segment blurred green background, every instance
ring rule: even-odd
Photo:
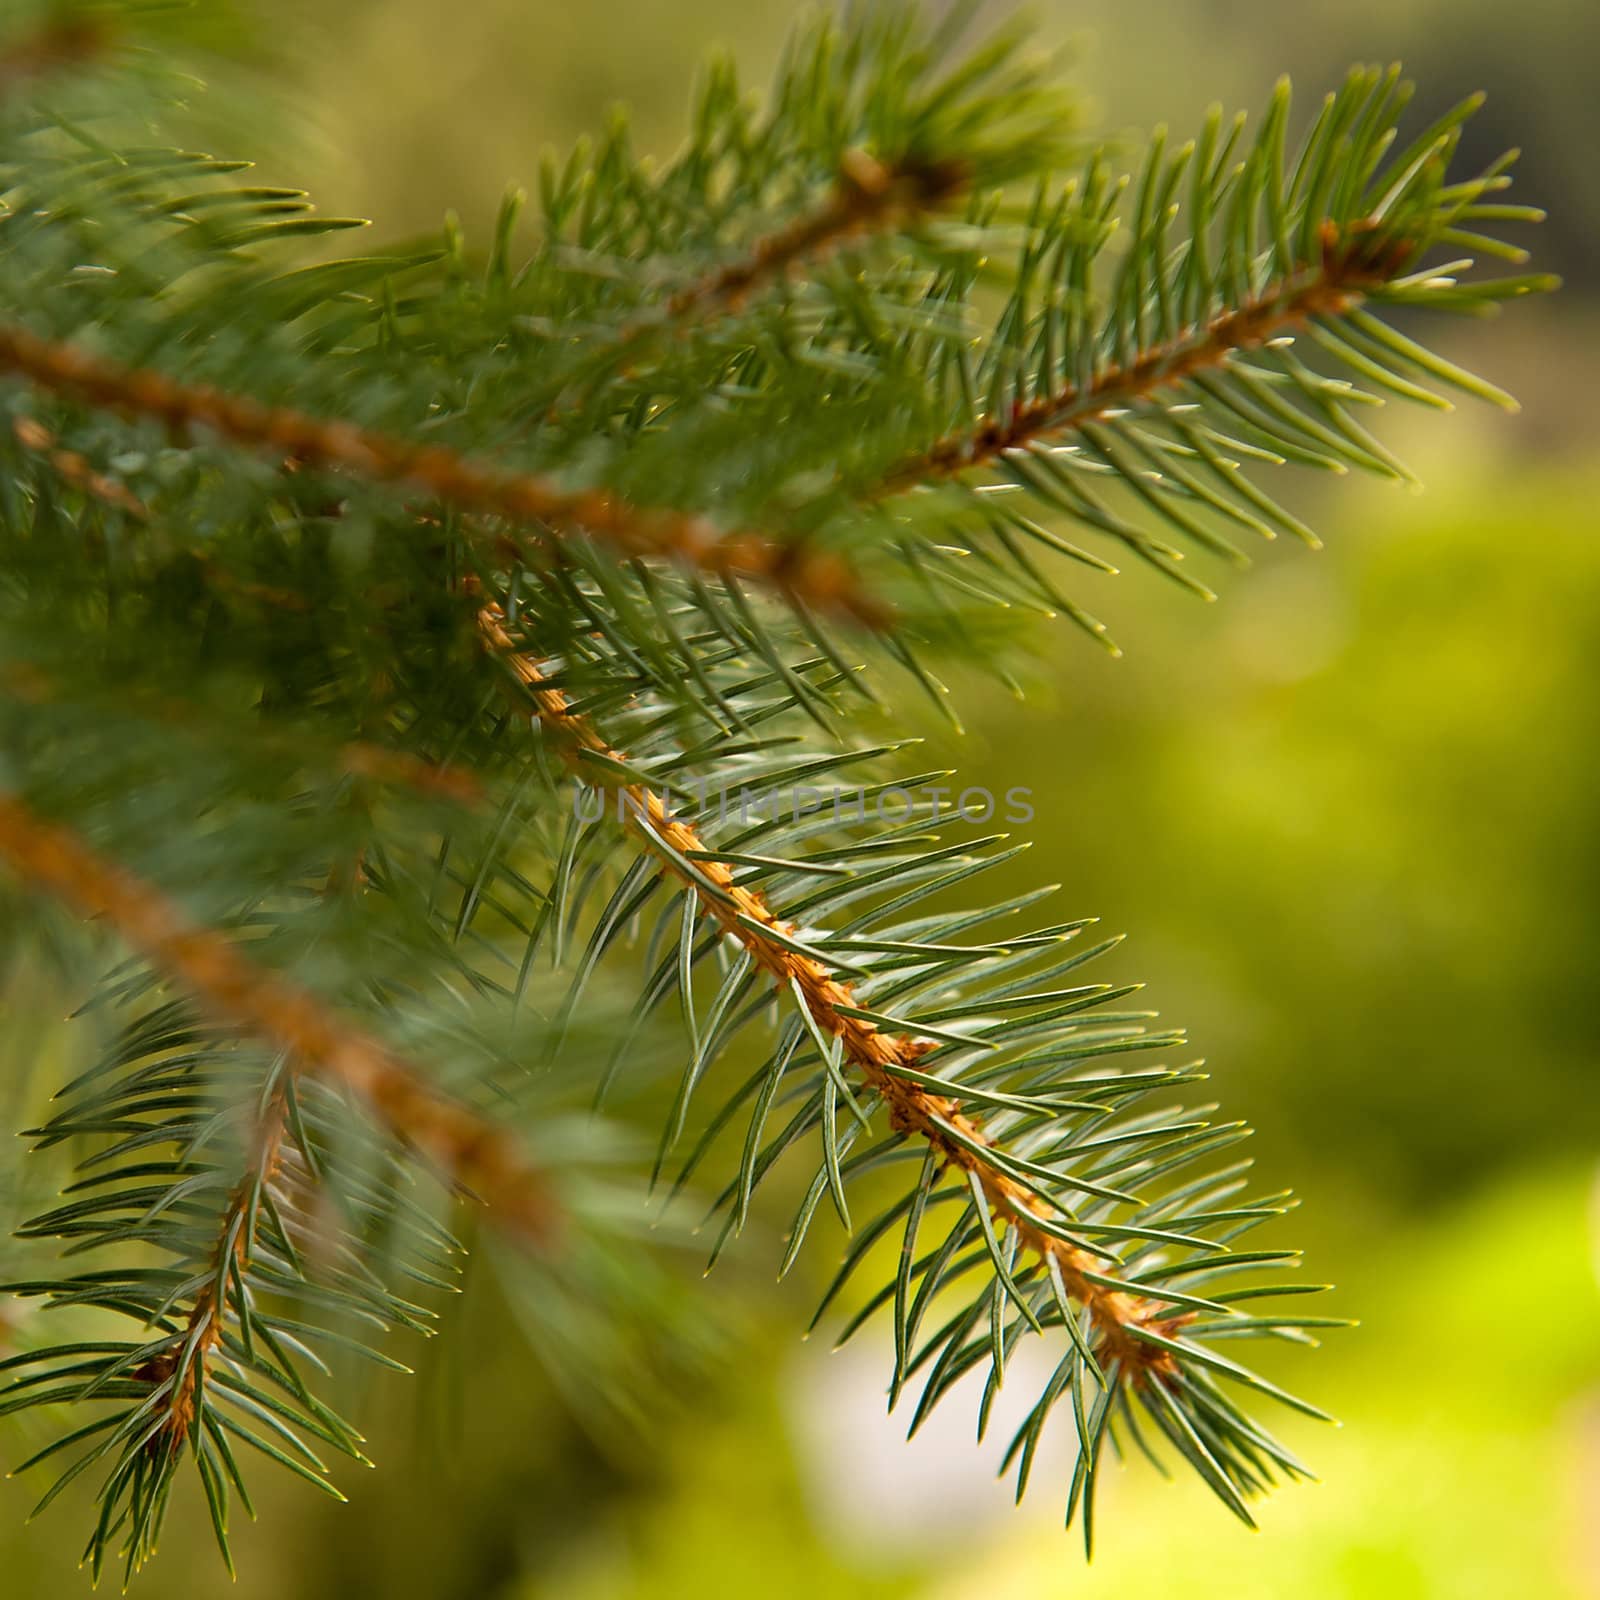
[[[1600,735],[1600,460],[1591,422],[1597,385],[1600,11],[1587,0],[1347,0],[1337,9],[1262,0],[1158,0],[1098,6],[1039,5],[1041,42],[1062,46],[1102,129],[1195,125],[1209,100],[1259,107],[1280,70],[1317,93],[1353,59],[1405,59],[1429,107],[1489,89],[1467,158],[1522,144],[1521,195],[1551,208],[1536,253],[1569,284],[1553,302],[1441,332],[1443,348],[1521,394],[1522,414],[1390,415],[1388,435],[1430,486],[1418,494],[1370,483],[1293,483],[1328,549],[1271,548],[1209,608],[1136,573],[1085,596],[1128,652],[1113,662],[1064,627],[1051,635],[1040,695],[1022,707],[977,684],[962,687],[968,737],[928,729],[935,756],[989,787],[1032,786],[1038,813],[1016,881],[1060,880],[1063,916],[1090,912],[1132,936],[1115,961],[1205,1053],[1227,1112],[1252,1118],[1267,1186],[1293,1179],[1307,1201],[1291,1233],[1361,1327],[1284,1363],[1297,1386],[1344,1417],[1343,1430],[1288,1427],[1325,1479],[1267,1502],[1260,1536],[1235,1526],[1200,1487],[1131,1468],[1110,1484],[1093,1567],[1057,1528],[1064,1477],[1037,1470],[1029,1503],[1014,1512],[958,1402],[910,1446],[881,1408],[888,1353],[869,1338],[838,1356],[795,1337],[832,1265],[824,1243],[783,1286],[772,1284],[777,1205],[710,1292],[738,1333],[727,1365],[675,1400],[652,1439],[621,1448],[593,1441],[555,1402],[487,1282],[473,1283],[455,1335],[412,1383],[384,1382],[367,1405],[379,1469],[351,1482],[343,1509],[262,1476],[263,1521],[237,1537],[241,1595],[584,1600],[743,1600],[749,1596],[1099,1597],[1169,1588],[1197,1597],[1600,1597],[1600,1193],[1595,1184]],[[380,234],[420,232],[453,206],[479,239],[507,181],[532,182],[541,145],[564,145],[627,100],[644,148],[671,149],[694,67],[711,45],[730,46],[759,81],[791,16],[780,0],[454,0],[278,0],[260,101],[288,102],[296,137],[279,162],[334,210],[376,217]],[[70,1510],[24,1531],[28,1485],[0,1484],[0,1592],[76,1593]],[[199,1517],[174,1519],[162,1559],[140,1585],[149,1600],[220,1593],[226,1582]]]

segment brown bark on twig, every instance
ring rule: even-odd
[[[660,311],[664,321],[681,325],[739,308],[755,289],[832,253],[852,239],[895,228],[948,202],[965,185],[966,173],[959,162],[921,162],[906,160],[884,164],[861,150],[847,151],[831,194],[819,208],[759,241],[746,257],[718,269],[671,296]]]
[[[1391,277],[1412,254],[1406,241],[1384,240],[1358,224],[1341,231],[1331,221],[1323,224],[1320,262],[1272,284],[1238,306],[1140,353],[1125,365],[1108,365],[1081,387],[1074,384],[1014,407],[1008,416],[988,418],[973,429],[947,435],[894,467],[876,491],[878,499],[994,462],[1005,453],[1068,434],[1114,412],[1134,407],[1204,371],[1219,369],[1236,352],[1254,348],[1319,316],[1338,316],[1361,304],[1366,289]]]
[[[0,94],[8,91],[18,84],[61,68],[82,63],[102,54],[110,39],[110,28],[104,20],[84,15],[61,14],[49,20],[31,34],[0,47]]]

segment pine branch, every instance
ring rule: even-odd
[[[986,340],[934,331],[912,367],[928,374],[924,434],[887,465],[867,459],[851,474],[858,502],[877,512],[933,596],[945,633],[969,628],[973,595],[994,604],[1020,591],[1031,605],[1065,613],[1108,646],[1107,630],[1067,596],[1036,556],[1050,549],[1106,570],[1106,564],[1034,519],[1040,512],[1106,536],[1204,599],[1215,595],[1183,565],[1187,545],[1245,566],[1248,557],[1226,535],[1230,526],[1270,539],[1283,529],[1315,546],[1317,536],[1254,482],[1254,462],[1364,471],[1406,482],[1412,475],[1358,418],[1391,397],[1449,410],[1435,383],[1514,409],[1509,395],[1390,327],[1380,314],[1392,307],[1475,313],[1558,285],[1550,274],[1477,275],[1479,257],[1526,262],[1527,251],[1479,227],[1541,220],[1538,209],[1500,203],[1514,152],[1475,175],[1452,181],[1449,167],[1481,96],[1470,97],[1402,146],[1397,127],[1412,90],[1395,69],[1356,69],[1324,103],[1297,156],[1287,150],[1290,92],[1285,79],[1251,140],[1214,111],[1200,139],[1171,151],[1158,131],[1138,176],[1117,178],[1099,154],[1055,197],[1040,184],[1017,261],[1015,286]],[[942,279],[929,302],[967,301],[976,289],[975,265]],[[941,492],[901,497],[921,484]]]
[[[885,1104],[893,1128],[925,1141],[941,1167],[958,1169],[977,1179],[997,1222],[1014,1228],[1025,1247],[1058,1270],[1069,1295],[1088,1310],[1100,1334],[1101,1354],[1135,1383],[1176,1372],[1172,1350],[1140,1336],[1139,1330],[1169,1337],[1193,1318],[1175,1302],[1129,1294],[1096,1281],[1111,1272],[1114,1264],[1043,1230],[1039,1222],[1071,1225],[992,1160],[995,1148],[980,1119],[917,1084],[918,1064],[932,1046],[908,1035],[888,1033],[863,1017],[850,984],[798,944],[798,931],[775,914],[762,893],[737,883],[732,866],[718,859],[691,823],[672,817],[658,792],[617,776],[628,769],[627,757],[611,747],[561,690],[550,686],[534,661],[515,646],[500,608],[492,603],[478,612],[483,636],[525,689],[540,720],[576,773],[620,791],[627,803],[619,808],[667,872],[680,880],[708,918],[741,946],[782,992],[795,991],[818,1028],[841,1043],[844,1058]]]
[[[1240,469],[1259,460],[1405,475],[1356,411],[1391,395],[1443,407],[1435,385],[1506,398],[1386,324],[1388,308],[1483,309],[1549,285],[1537,274],[1481,278],[1444,254],[1524,258],[1497,230],[1537,214],[1499,203],[1506,162],[1463,180],[1449,173],[1470,101],[1407,142],[1398,72],[1356,70],[1291,153],[1285,85],[1252,136],[1214,116],[1199,139],[1122,178],[1070,136],[1072,106],[1007,34],[956,49],[967,18],[888,0],[802,30],[762,107],[719,65],[706,76],[681,153],[659,167],[633,154],[623,125],[540,173],[541,240],[519,266],[513,196],[480,263],[451,226],[435,250],[286,265],[277,246],[355,223],[314,216],[304,194],[236,179],[244,164],[166,148],[86,146],[76,130],[162,124],[175,52],[130,50],[129,73],[52,77],[48,106],[16,94],[0,294],[28,326],[0,324],[0,370],[63,402],[14,421],[0,486],[0,681],[9,785],[0,795],[0,866],[118,935],[136,955],[96,996],[133,1014],[34,1137],[78,1152],[76,1179],[19,1232],[96,1258],[10,1285],[72,1326],[0,1362],[0,1414],[88,1406],[29,1463],[71,1452],[47,1499],[102,1462],[92,1565],[121,1539],[134,1566],[153,1549],[180,1456],[194,1458],[221,1547],[241,1439],[328,1488],[310,1440],[353,1454],[355,1435],[300,1378],[301,1334],[383,1359],[367,1329],[427,1324],[391,1279],[448,1284],[457,1244],[405,1187],[408,1146],[481,1197],[518,1237],[505,1268],[566,1391],[619,1389],[609,1354],[663,1342],[612,1311],[650,1272],[598,1118],[527,1117],[525,1147],[474,1108],[523,1080],[528,1036],[606,1056],[597,1105],[660,1004],[676,995],[688,1036],[652,1182],[687,1135],[677,1186],[735,1141],[714,1256],[745,1224],[765,1175],[801,1148],[812,1159],[783,1270],[830,1199],[849,1240],[821,1308],[900,1247],[843,1332],[893,1311],[892,1406],[918,1384],[912,1427],[987,1362],[980,1436],[1018,1339],[1046,1333],[1060,1358],[1010,1445],[1020,1492],[1053,1406],[1078,1438],[1066,1513],[1088,1523],[1103,1446],[1150,1426],[1232,1509],[1301,1464],[1250,1415],[1233,1385],[1318,1415],[1223,1352],[1332,1324],[1263,1307],[1292,1251],[1234,1247],[1291,1203],[1212,1161],[1249,1129],[1150,1098],[1201,1077],[1191,1065],[1123,1065],[1184,1038],[1119,1005],[1140,986],[1079,979],[1112,946],[1075,921],[1016,931],[1048,888],[952,907],[947,891],[1026,848],[1006,835],[941,835],[938,773],[896,780],[843,738],[859,622],[941,702],[924,650],[997,661],[1022,606],[1099,627],[1058,590],[1059,557],[1114,570],[1056,530],[1071,519],[1199,590],[1159,531],[1242,560],[1219,528],[1310,533]],[[692,1135],[690,1108],[755,1023],[772,1024],[759,1064]],[[628,847],[563,806],[548,750],[619,806]],[[637,938],[648,970],[625,1022],[595,1003],[601,962]],[[381,1036],[292,981],[314,952],[382,1017]],[[0,65],[0,92],[91,47],[50,28]],[[801,799],[869,764],[854,817]],[[109,1],[88,15],[137,28],[167,8]],[[868,1174],[919,1169],[852,1220]],[[793,805],[746,817],[744,781]],[[412,1061],[450,1061],[462,1098]],[[143,449],[164,426],[186,449]]]
[[[295,1072],[312,1071],[354,1092],[377,1113],[384,1125],[480,1197],[503,1226],[537,1246],[549,1245],[557,1228],[557,1208],[545,1175],[527,1166],[507,1133],[458,1103],[441,1096],[387,1048],[282,979],[253,966],[219,934],[192,926],[159,892],[103,858],[70,831],[35,815],[17,796],[0,794],[0,856],[18,873],[87,917],[103,918],[127,943],[176,979],[218,1018],[286,1051]]]
[[[630,556],[662,557],[700,571],[753,578],[820,610],[845,613],[873,628],[887,621],[882,608],[859,589],[847,564],[834,554],[752,532],[724,533],[705,517],[667,510],[636,508],[601,490],[565,490],[540,475],[508,471],[469,459],[443,446],[420,445],[345,421],[329,421],[203,385],[187,386],[154,371],[130,369],[70,345],[46,340],[13,325],[0,328],[0,369],[23,377],[39,387],[109,411],[156,419],[174,429],[205,428],[240,446],[272,450],[304,467],[343,471],[366,479],[408,488],[462,511],[547,530],[558,536],[594,536]]]
[[[1106,365],[1085,384],[1068,383],[1054,392],[1018,402],[1008,416],[985,418],[972,430],[946,436],[890,471],[879,492],[884,497],[924,482],[986,465],[1009,452],[1061,437],[1150,400],[1160,390],[1174,388],[1203,372],[1223,368],[1236,353],[1260,348],[1289,331],[1303,328],[1321,317],[1341,317],[1363,304],[1368,289],[1392,280],[1415,258],[1417,246],[1407,240],[1390,237],[1375,218],[1342,225],[1328,219],[1319,228],[1321,260],[1276,281],[1205,323],[1137,353],[1131,361]]]

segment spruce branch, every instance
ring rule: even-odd
[[[426,1332],[428,1312],[400,1297],[385,1280],[402,1271],[417,1280],[425,1263],[456,1248],[420,1207],[383,1192],[383,1177],[402,1182],[390,1140],[355,1123],[339,1091],[297,1076],[281,1052],[266,1066],[253,1096],[240,1093],[253,1056],[228,1030],[198,1026],[180,1000],[147,1009],[117,1035],[110,1054],[67,1088],[64,1108],[35,1134],[41,1149],[86,1136],[94,1143],[59,1205],[30,1220],[18,1237],[71,1240],[67,1255],[114,1244],[147,1252],[133,1263],[8,1284],[11,1293],[40,1299],[67,1336],[40,1337],[0,1363],[0,1415],[65,1405],[99,1414],[59,1435],[23,1463],[22,1471],[73,1450],[38,1504],[41,1511],[84,1472],[102,1465],[97,1517],[83,1556],[96,1578],[120,1539],[129,1577],[156,1549],[180,1463],[192,1457],[222,1555],[232,1571],[227,1510],[233,1494],[254,1514],[237,1456],[258,1451],[340,1501],[312,1440],[364,1464],[359,1433],[312,1393],[299,1369],[300,1358],[328,1372],[306,1339],[365,1351],[382,1366],[404,1367],[339,1330],[339,1323]],[[103,1319],[82,1320],[87,1307],[135,1322],[132,1337],[107,1338]],[[410,1259],[403,1269],[389,1255],[402,1238]],[[149,1247],[171,1258],[150,1265]]]
[[[627,555],[665,558],[705,572],[754,578],[820,610],[846,613],[869,626],[882,627],[887,619],[881,607],[859,589],[847,564],[836,554],[750,532],[724,533],[706,516],[632,506],[601,490],[568,490],[539,475],[509,471],[470,459],[441,445],[420,445],[345,421],[323,419],[203,385],[185,385],[154,371],[130,369],[68,344],[42,339],[15,325],[0,328],[0,370],[21,376],[38,387],[105,410],[158,420],[175,430],[203,428],[241,447],[272,450],[301,467],[341,471],[373,481],[401,486],[462,511],[564,536],[592,536]]]
[[[283,979],[251,964],[220,934],[194,926],[159,892],[97,853],[71,831],[36,815],[17,795],[0,793],[0,857],[18,874],[87,917],[103,919],[129,945],[183,985],[217,1018],[287,1052],[295,1072],[313,1072],[355,1093],[397,1135],[484,1201],[501,1225],[539,1247],[548,1246],[558,1229],[558,1210],[546,1176],[527,1165],[507,1133],[468,1108],[441,1095],[389,1049]]]
[[[1168,1110],[1126,1114],[1151,1090],[1194,1080],[1189,1069],[1083,1073],[1094,1058],[1182,1042],[1145,1026],[1149,1013],[1104,1010],[1133,989],[1103,984],[1048,986],[1118,941],[1072,951],[1082,921],[972,945],[961,937],[969,928],[1034,903],[1043,890],[985,911],[891,919],[987,865],[982,846],[931,848],[924,806],[869,840],[802,854],[792,844],[839,833],[825,818],[774,816],[723,839],[708,832],[713,803],[702,800],[697,816],[674,814],[663,797],[740,745],[713,738],[691,755],[674,741],[676,722],[656,700],[634,707],[639,737],[610,741],[567,691],[573,663],[519,645],[500,603],[477,600],[477,628],[574,772],[616,798],[621,819],[646,849],[622,875],[579,959],[564,1014],[572,1015],[593,967],[665,883],[682,892],[681,913],[663,909],[650,948],[678,921],[678,949],[662,954],[636,1009],[635,1028],[675,987],[690,1027],[690,1051],[656,1167],[684,1131],[689,1104],[713,1061],[752,1018],[790,1009],[769,1056],[705,1127],[676,1182],[687,1182],[723,1130],[742,1113],[748,1122],[738,1174],[716,1201],[726,1218],[713,1258],[744,1221],[755,1187],[804,1133],[820,1137],[823,1156],[791,1229],[786,1271],[827,1196],[853,1238],[822,1306],[826,1309],[890,1227],[904,1230],[899,1271],[849,1322],[844,1338],[892,1302],[896,1359],[890,1404],[923,1372],[912,1431],[964,1374],[990,1363],[979,1427],[985,1429],[1012,1345],[1027,1332],[1063,1331],[1069,1348],[1006,1455],[1022,1489],[1051,1407],[1070,1393],[1081,1453],[1068,1498],[1068,1521],[1082,1508],[1086,1539],[1105,1430],[1137,1404],[1239,1517],[1250,1521],[1244,1497],[1306,1469],[1216,1386],[1218,1375],[1314,1416],[1325,1415],[1208,1348],[1209,1340],[1335,1325],[1328,1318],[1256,1317],[1237,1309],[1226,1279],[1295,1253],[1233,1250],[1232,1239],[1285,1210],[1286,1195],[1246,1199],[1238,1166],[1151,1192],[1149,1186],[1228,1147],[1249,1130]],[[852,1225],[847,1188],[871,1168],[918,1157],[922,1176],[869,1225]],[[783,762],[756,781],[803,785],[882,750]],[[692,995],[692,974],[716,952],[735,950],[706,1014]],[[574,871],[569,841],[552,895],[564,904]],[[931,1307],[954,1299],[958,1308],[930,1334]],[[618,706],[617,695],[588,691],[584,706]],[[962,1209],[948,1230],[933,1220],[952,1201]],[[1276,1284],[1250,1284],[1236,1298],[1275,1293]],[[887,1111],[888,1135],[873,1134],[873,1109]],[[775,1134],[769,1128],[782,1104],[796,1106]],[[740,725],[762,718],[748,701]],[[988,1268],[975,1290],[960,1280]],[[631,1028],[612,1064],[629,1054]],[[795,709],[795,689],[775,703]]]
[[[76,1152],[74,1181],[20,1233],[96,1259],[9,1285],[72,1325],[0,1359],[0,1415],[107,1402],[36,1455],[71,1454],[48,1498],[103,1462],[92,1565],[121,1540],[134,1566],[154,1547],[179,1455],[194,1459],[221,1546],[240,1439],[327,1488],[309,1440],[354,1454],[356,1436],[300,1379],[301,1334],[384,1360],[373,1331],[428,1323],[391,1280],[447,1285],[458,1246],[408,1186],[414,1152],[478,1194],[513,1235],[502,1266],[565,1393],[619,1390],[611,1353],[642,1372],[667,1318],[612,1316],[651,1272],[638,1199],[606,1175],[649,1170],[593,1115],[529,1116],[525,1146],[474,1107],[529,1090],[527,1039],[593,1061],[596,1108],[618,1072],[655,1063],[640,1034],[675,999],[685,1030],[653,1175],[682,1189],[730,1147],[716,1257],[780,1162],[810,1160],[782,1270],[832,1205],[848,1239],[818,1314],[860,1284],[842,1338],[883,1310],[893,1322],[892,1405],[915,1391],[913,1431],[969,1373],[984,1379],[980,1435],[1019,1340],[1045,1333],[1059,1358],[1006,1453],[1022,1490],[1053,1408],[1077,1438],[1066,1515],[1089,1518],[1106,1440],[1165,1445],[1247,1521],[1247,1498],[1306,1469],[1244,1407],[1261,1395],[1318,1416],[1224,1352],[1333,1325],[1263,1305],[1295,1251],[1237,1247],[1292,1204],[1215,1160],[1249,1129],[1155,1099],[1203,1075],[1130,1053],[1182,1047],[1123,983],[1080,981],[1112,946],[1082,920],[1031,926],[1044,887],[955,906],[950,892],[1026,847],[1005,834],[938,833],[945,774],[886,774],[901,745],[846,740],[857,642],[898,660],[943,704],[934,648],[997,666],[1021,608],[1091,620],[1061,588],[1067,564],[1114,570],[1059,530],[1075,522],[1193,587],[1181,546],[1241,559],[1223,531],[1311,533],[1256,485],[1253,462],[1406,473],[1358,418],[1389,396],[1442,408],[1441,386],[1503,403],[1501,392],[1388,325],[1392,309],[1483,310],[1550,286],[1541,274],[1479,275],[1476,259],[1523,260],[1500,228],[1538,215],[1502,202],[1509,163],[1452,173],[1468,102],[1408,140],[1398,72],[1357,69],[1291,150],[1286,86],[1252,134],[1217,117],[1175,152],[1159,134],[1135,175],[1079,145],[1071,105],[1008,31],[965,44],[966,6],[940,19],[894,0],[804,26],[761,105],[719,64],[706,76],[681,153],[658,166],[634,154],[623,124],[539,174],[540,239],[519,264],[514,194],[480,260],[452,224],[434,248],[308,262],[284,249],[354,221],[314,216],[304,193],[240,179],[244,163],[78,133],[163,122],[174,52],[127,51],[129,72],[52,75],[47,105],[16,93],[0,223],[0,374],[24,383],[0,482],[0,861],[51,901],[104,922],[134,953],[95,996],[126,1019],[35,1138]],[[560,803],[563,769],[619,805],[622,839]],[[647,969],[624,1014],[608,1012],[600,972],[632,943]],[[732,781],[793,802],[732,822],[705,794]],[[759,1026],[758,1062],[700,1125],[690,1117]],[[61,39],[0,64],[0,92],[79,47]],[[292,981],[315,958],[353,1014]],[[855,777],[855,816],[800,798]],[[109,0],[91,15],[140,29],[149,7]],[[133,1319],[120,1342],[79,1320]]]
[[[576,774],[621,793],[623,814],[666,873],[678,878],[703,915],[739,944],[782,994],[794,993],[817,1028],[841,1044],[844,1060],[886,1106],[892,1128],[926,1142],[940,1166],[967,1173],[978,1183],[998,1225],[1014,1228],[1024,1247],[1059,1273],[1068,1294],[1088,1311],[1098,1332],[1102,1366],[1116,1365],[1135,1384],[1176,1371],[1171,1347],[1141,1337],[1138,1329],[1169,1337],[1194,1317],[1178,1301],[1128,1294],[1103,1281],[1115,1265],[1041,1227],[1072,1225],[994,1161],[995,1145],[979,1117],[961,1108],[958,1099],[922,1088],[920,1063],[933,1042],[886,1030],[865,1017],[848,981],[806,949],[795,926],[777,917],[763,894],[736,881],[734,868],[708,845],[691,822],[671,816],[660,793],[620,776],[630,770],[626,754],[613,749],[559,688],[550,687],[538,665],[510,638],[500,606],[491,603],[478,612],[482,635],[527,692],[537,715]]]
[[[1213,590],[1183,563],[1191,549],[1247,565],[1231,529],[1270,539],[1285,530],[1315,546],[1316,535],[1253,480],[1259,461],[1415,480],[1361,419],[1394,398],[1448,410],[1440,385],[1514,410],[1510,396],[1389,325],[1390,309],[1480,313],[1558,285],[1549,273],[1481,274],[1484,257],[1523,265],[1528,252],[1497,235],[1505,223],[1538,223],[1538,209],[1502,203],[1514,152],[1472,176],[1451,173],[1463,127],[1482,101],[1473,95],[1405,143],[1398,127],[1412,89],[1396,69],[1358,69],[1324,103],[1297,154],[1288,147],[1289,89],[1284,80],[1251,139],[1215,111],[1200,138],[1171,151],[1159,130],[1137,175],[1120,178],[1098,153],[1057,196],[1040,184],[1016,261],[1014,289],[981,342],[937,330],[915,348],[929,401],[905,409],[927,422],[896,460],[865,460],[850,474],[854,492],[936,600],[928,620],[955,634],[971,626],[974,599],[1062,611],[1107,645],[1106,627],[1083,611],[1039,559],[1051,551],[1106,569],[1107,562],[1060,537],[1061,519],[1108,538],[1205,599]],[[928,307],[971,299],[977,268],[952,268],[927,298]]]
[[[1238,353],[1258,349],[1321,318],[1339,319],[1361,305],[1368,290],[1396,278],[1416,256],[1418,244],[1389,235],[1377,219],[1362,219],[1343,225],[1326,218],[1318,229],[1319,257],[1213,316],[1209,321],[1137,352],[1128,362],[1110,362],[1083,384],[1069,382],[1055,391],[1016,402],[1008,415],[986,417],[972,430],[943,437],[890,471],[878,493],[888,496],[927,481],[989,464],[1008,453],[1055,440],[1149,402],[1163,389],[1174,389],[1200,374],[1225,367]]]

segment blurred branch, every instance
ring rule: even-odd
[[[0,95],[25,81],[62,68],[79,65],[101,54],[109,41],[111,31],[104,20],[74,9],[63,9],[32,33],[0,47]]]
[[[12,430],[19,443],[26,449],[41,455],[62,480],[93,498],[140,521],[148,521],[149,511],[143,502],[123,485],[93,468],[81,454],[58,448],[55,436],[32,417],[13,418]]]
[[[216,931],[194,926],[158,890],[100,855],[71,830],[38,817],[18,796],[0,791],[0,856],[21,876],[87,917],[102,918],[123,940],[181,983],[213,1015],[287,1052],[295,1072],[312,1071],[348,1088],[369,1104],[387,1127],[480,1197],[506,1228],[541,1246],[553,1238],[558,1210],[545,1175],[527,1165],[507,1132],[435,1090],[387,1047],[282,978],[254,966]]]
[[[401,787],[428,798],[443,799],[467,807],[483,800],[484,787],[476,775],[458,767],[447,766],[368,740],[353,740],[311,752],[343,775]],[[117,693],[118,704],[170,726],[183,728],[201,737],[216,737],[216,723],[201,724],[191,703],[123,687]],[[57,686],[38,668],[30,664],[14,663],[0,667],[0,684],[14,698],[38,706],[58,699]],[[308,763],[307,735],[290,733],[269,726],[252,729],[249,742],[256,748],[280,749],[286,761],[293,760],[296,766]]]
[[[818,609],[845,613],[877,627],[886,621],[881,608],[859,590],[847,564],[838,557],[748,531],[724,534],[703,516],[662,509],[636,508],[599,489],[567,491],[543,476],[499,469],[438,445],[423,446],[346,421],[321,419],[202,385],[185,385],[152,370],[127,368],[69,344],[42,339],[15,326],[0,326],[0,367],[46,389],[102,409],[157,419],[174,429],[206,427],[236,445],[274,450],[302,465],[404,486],[466,512],[501,518],[514,525],[539,525],[556,535],[592,535],[629,556],[669,558],[693,568],[762,581]]]

